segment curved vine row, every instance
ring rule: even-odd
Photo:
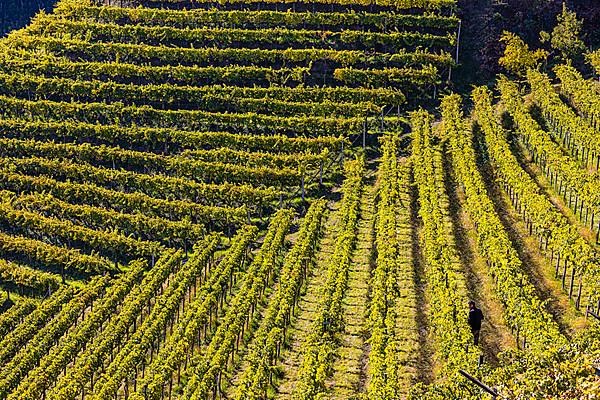
[[[144,321],[149,313],[149,305],[152,299],[156,300],[165,281],[172,274],[174,279],[178,277],[183,257],[183,253],[167,250],[144,278],[140,285],[134,286],[123,301],[117,314],[108,322],[99,336],[81,352],[71,365],[67,366],[62,376],[57,379],[55,385],[46,394],[47,400],[74,400],[80,393],[84,393],[87,385],[93,388],[97,375],[104,369],[104,365],[116,349],[122,346],[128,336],[132,325],[136,331],[138,320]]]
[[[535,287],[529,282],[529,278],[523,272],[523,266],[495,210],[477,166],[475,151],[472,145],[472,131],[467,127],[460,110],[461,101],[459,95],[449,95],[442,100],[442,123],[445,136],[449,139],[452,149],[451,156],[455,172],[465,192],[465,208],[474,221],[480,250],[486,260],[496,284],[496,291],[503,304],[506,315],[505,319],[519,337],[525,338],[527,345],[533,352],[541,353],[552,348],[558,348],[566,344],[567,340],[560,332],[558,325],[545,309],[544,302],[537,296]],[[477,90],[473,96],[480,96]]]
[[[544,173],[550,177],[551,184],[557,189],[558,193],[568,200],[568,205],[582,216],[583,207],[586,207],[586,217],[581,219],[586,221],[590,210],[591,216],[600,215],[600,179],[595,174],[591,174],[581,168],[575,160],[563,153],[561,149],[538,124],[526,110],[521,98],[517,85],[503,77],[499,80],[498,85],[501,92],[502,100],[509,112],[513,117],[517,127],[517,131],[529,151],[533,154],[535,162],[539,164]],[[598,230],[600,227],[593,226],[594,220],[592,216],[591,229]]]
[[[592,128],[583,118],[576,114],[574,110],[562,101],[559,95],[554,89],[548,77],[536,70],[528,70],[528,81],[531,87],[531,91],[535,103],[539,106],[555,137],[559,138],[563,141],[563,145],[567,147],[573,156],[578,158],[587,165],[596,166],[600,165],[600,138],[597,131]]]
[[[236,385],[235,394],[236,399],[255,400],[264,399],[269,385],[272,381],[274,366],[278,364],[281,347],[286,339],[287,328],[291,322],[293,311],[299,300],[301,288],[310,272],[313,263],[317,245],[320,236],[322,219],[327,205],[325,200],[317,200],[311,204],[301,224],[297,239],[285,258],[276,291],[269,303],[245,358],[247,365]]]
[[[289,230],[294,214],[293,210],[283,209],[276,213],[272,219],[262,245],[245,274],[240,286],[205,351],[191,369],[189,380],[184,388],[183,397],[192,400],[201,400],[206,398],[210,392],[221,390],[222,376],[227,369],[229,357],[238,351],[240,342],[244,343],[244,334],[253,333],[251,322],[257,312],[258,302],[264,295],[266,287],[279,275],[282,261],[281,257],[285,247],[285,238]],[[244,328],[248,322],[248,330]]]

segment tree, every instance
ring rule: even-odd
[[[546,51],[542,49],[530,50],[528,45],[517,35],[508,31],[504,31],[500,40],[502,42],[506,44],[504,54],[499,60],[499,64],[510,72],[520,76],[525,76],[528,69],[533,68],[538,65],[540,61],[545,60],[548,55]]]
[[[586,48],[585,44],[580,37],[580,33],[583,25],[583,20],[578,20],[575,12],[569,10],[564,2],[561,14],[557,15],[557,23],[552,32],[550,42],[552,48],[560,52],[563,59],[568,59],[576,57],[582,54]]]

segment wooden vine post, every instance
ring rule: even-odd
[[[485,384],[462,369],[458,372],[466,378],[471,382],[483,390],[487,393],[491,395],[494,400],[498,399],[499,393],[494,389]]]

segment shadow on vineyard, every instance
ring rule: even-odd
[[[25,26],[35,14],[41,10],[50,11],[57,0],[4,0],[0,2],[0,36],[4,35],[12,30],[21,28]]]
[[[459,59],[461,66],[453,73],[455,86],[460,92],[469,93],[472,85],[490,84],[495,80],[495,76],[501,71],[498,61],[505,48],[499,40],[504,30],[509,31],[518,35],[531,45],[538,47],[540,43],[539,35],[540,31],[550,31],[556,23],[556,15],[560,13],[563,0],[458,0],[459,12],[462,22],[461,47]],[[564,3],[583,19],[584,40],[590,48],[597,48],[600,44],[600,2],[593,0],[569,0]]]

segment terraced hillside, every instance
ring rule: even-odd
[[[592,399],[600,395],[596,374],[600,349],[600,298],[598,168],[598,85],[567,65],[556,69],[559,87],[545,74],[530,70],[526,84],[499,78],[497,103],[485,88],[474,89],[472,114],[465,116],[459,95],[438,97],[451,80],[460,29],[455,0],[255,1],[154,0],[124,1],[60,0],[52,13],[39,13],[29,25],[0,39],[0,283],[3,293],[0,317],[0,399],[22,400],[187,399],[480,399],[486,394],[459,372],[479,378],[504,398]],[[468,299],[475,299],[485,314],[481,344],[475,344],[466,319]]]
[[[227,234],[246,223],[257,223],[281,206],[300,206],[296,199],[312,197],[339,175],[338,164],[349,141],[372,129],[373,116],[403,104],[405,97],[399,90],[386,88],[388,80],[400,76],[416,83],[427,70],[429,83],[438,79],[432,68],[413,69],[403,65],[440,58],[451,64],[450,56],[419,51],[400,57],[385,51],[407,41],[412,51],[436,38],[444,45],[451,44],[451,36],[413,33],[370,33],[365,29],[330,33],[333,37],[357,35],[367,42],[358,46],[349,38],[343,43],[320,36],[303,25],[293,29],[267,28],[279,18],[305,19],[302,13],[252,12],[214,9],[186,11],[120,8],[61,1],[53,15],[40,14],[26,29],[13,33],[2,45],[2,94],[3,170],[6,244],[3,253],[14,261],[41,265],[63,276],[114,271],[137,258],[156,259],[166,248],[188,249],[208,231],[221,231]],[[332,13],[312,13],[315,27],[329,22],[333,28],[347,25]],[[348,77],[347,85],[335,85],[334,76],[382,78],[370,89]],[[365,14],[362,25],[388,24],[386,14]],[[38,260],[34,250],[43,242],[50,259]],[[56,260],[57,246],[72,249],[68,257]],[[12,249],[16,240],[32,240],[27,249]],[[371,71],[363,69],[371,65],[403,67]],[[364,47],[381,50],[371,58]],[[456,23],[453,19],[442,18],[440,25]],[[31,289],[47,290],[47,281]]]
[[[432,92],[451,65],[457,21],[445,4],[427,3],[370,7],[331,5],[286,4],[142,3],[142,8],[107,6],[90,1],[60,1],[53,13],[39,13],[27,28],[11,33],[1,44],[0,88],[2,144],[0,242],[2,284],[10,296],[4,306],[4,350],[0,397],[21,398],[129,397],[139,393],[183,393],[196,396],[230,385],[221,376],[239,368],[262,372],[262,360],[273,352],[258,345],[262,339],[280,347],[279,330],[294,324],[290,319],[318,240],[325,203],[312,200],[329,194],[342,178],[344,159],[352,157],[351,142],[371,143],[373,131],[395,129],[404,121],[398,116],[408,94]],[[253,376],[239,372],[240,384]]]

